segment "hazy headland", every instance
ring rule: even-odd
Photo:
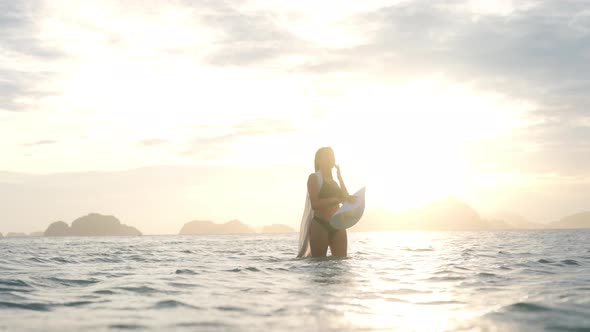
[[[57,221],[50,224],[43,234],[46,236],[139,236],[143,234],[134,227],[123,224],[116,217],[92,213],[85,216],[78,218],[72,222],[71,226],[62,221]]]
[[[383,209],[368,209],[359,223],[349,230],[358,232],[371,231],[416,230],[457,231],[551,229],[567,229],[590,228],[590,211],[581,212],[569,215],[549,223],[533,222],[520,215],[512,213],[500,213],[491,217],[483,216],[466,202],[453,198],[449,198],[442,200],[436,201],[419,208],[396,211],[391,211]],[[6,232],[4,237],[65,236],[138,236],[143,234],[138,228],[124,224],[115,216],[92,213],[74,220],[70,225],[62,221],[51,222],[44,232]],[[235,220],[219,223],[207,220],[200,220],[196,219],[185,223],[176,234],[183,235],[218,234],[293,233],[297,231],[299,225],[294,223],[288,224],[276,224],[260,226],[251,225],[239,220]]]

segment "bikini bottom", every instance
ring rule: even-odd
[[[320,217],[314,216],[313,219],[315,221],[321,226],[328,232],[329,238],[332,238],[334,235],[338,230],[332,226],[330,225],[328,221]]]

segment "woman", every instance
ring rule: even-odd
[[[328,246],[333,256],[345,257],[347,254],[347,235],[346,230],[337,230],[330,225],[329,221],[336,211],[339,209],[340,203],[346,200],[354,201],[354,196],[350,196],[343,181],[339,167],[335,165],[335,159],[333,150],[329,147],[323,147],[316,152],[315,159],[315,167],[316,173],[310,174],[307,184],[308,192],[308,201],[301,228],[299,257],[310,255],[314,257],[326,257]],[[337,176],[339,184],[333,179],[332,170],[335,166],[337,170]],[[313,211],[309,216],[305,216],[310,206]]]

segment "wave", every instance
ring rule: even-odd
[[[386,294],[403,295],[412,294],[427,294],[432,292],[430,291],[426,291],[413,289],[405,288],[401,288],[399,289],[393,289],[387,290],[382,293]]]
[[[232,269],[228,270],[223,270],[226,272],[242,272],[244,270],[252,272],[260,272],[262,271],[255,267],[247,267],[243,269],[237,268]]]
[[[203,322],[186,322],[180,323],[173,325],[176,327],[199,328],[215,328],[215,331],[224,327],[227,329],[228,325],[222,322],[210,321],[205,321]]]
[[[248,310],[245,309],[245,308],[234,306],[219,306],[215,309],[222,311],[243,312]]]
[[[505,307],[503,308],[507,311],[511,311],[530,312],[540,312],[551,311],[552,309],[548,307],[538,304],[530,302],[519,302]]]
[[[68,302],[63,304],[63,306],[68,307],[77,307],[86,305],[94,303],[95,302],[89,301],[74,301],[72,302]]]
[[[254,330],[288,331],[318,329],[317,320],[299,319],[301,314],[320,313],[323,330],[421,330],[436,323],[439,314],[444,314],[444,319],[470,322],[489,322],[489,330],[574,330],[590,326],[590,307],[588,303],[590,258],[585,246],[573,246],[569,238],[558,238],[553,242],[520,232],[512,235],[487,237],[469,233],[464,235],[437,233],[436,246],[383,239],[370,234],[350,232],[350,257],[345,259],[332,257],[297,259],[284,249],[291,245],[282,239],[263,238],[269,250],[261,251],[259,242],[238,241],[234,238],[189,238],[174,244],[170,237],[146,237],[105,242],[90,238],[70,239],[44,239],[43,245],[21,242],[0,260],[0,330],[14,331],[45,326],[47,317],[66,324],[43,329],[48,331],[119,330],[181,331],[200,330],[241,330],[247,323]],[[430,316],[429,321],[415,320],[414,314]],[[590,231],[579,238],[582,244],[590,240]],[[234,254],[225,255],[224,248],[233,249]],[[482,258],[481,253],[493,254],[493,258]],[[3,270],[4,265],[13,270]]]
[[[442,277],[431,277],[424,280],[433,281],[443,282],[446,281],[454,281],[465,280],[466,278],[467,277],[459,276],[446,276]]]
[[[176,288],[192,288],[203,287],[200,285],[186,283],[174,282],[169,282],[168,285],[169,285]]]
[[[34,291],[31,289],[13,288],[8,288],[0,287],[0,293],[14,293],[14,292],[19,293],[30,293]],[[11,294],[13,295],[15,294]]]
[[[491,278],[498,277],[497,275],[493,273],[482,272],[477,274],[478,277]]]
[[[458,304],[462,304],[465,302],[455,301],[431,301],[427,302],[419,302],[415,304],[424,305],[443,305]]]
[[[67,279],[55,277],[51,277],[49,278],[45,278],[45,280],[65,286],[85,286],[95,284],[101,281],[99,280],[94,278],[88,279]]]
[[[559,262],[565,265],[571,265],[578,266],[581,264],[578,261],[570,259],[565,259],[567,260],[563,260]]]
[[[40,263],[44,264],[45,263],[49,263],[50,261],[46,259],[44,259],[37,257],[32,257],[28,259],[30,261],[36,263]]]
[[[163,291],[158,289],[146,286],[142,286],[136,287],[130,286],[132,287],[120,287],[116,288],[118,289],[135,293],[142,294],[162,293]]]
[[[163,300],[158,302],[152,307],[155,309],[166,309],[177,308],[181,307],[193,309],[202,309],[202,308],[179,301],[175,300]]]
[[[413,252],[429,252],[436,251],[431,247],[427,248],[405,248],[401,249],[404,251]]]
[[[51,261],[64,264],[74,264],[78,263],[78,262],[61,257],[54,257],[50,259]]]
[[[85,263],[120,263],[125,261],[119,258],[105,257],[95,257],[97,258],[92,258],[85,261]]]
[[[15,287],[21,287],[32,288],[32,286],[22,280],[18,279],[0,279],[0,285],[4,286]]]
[[[22,309],[36,311],[50,311],[50,306],[46,304],[42,303],[24,303],[4,302],[0,302],[0,309]]]
[[[138,330],[145,329],[146,327],[146,326],[138,324],[112,324],[108,327],[111,329],[130,330]]]

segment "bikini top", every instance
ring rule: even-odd
[[[319,194],[319,198],[324,198],[341,197],[342,193],[342,190],[334,180],[328,180],[324,181],[320,189]]]

